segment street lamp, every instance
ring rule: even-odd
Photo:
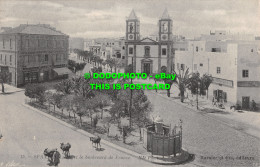
[[[132,116],[131,117],[132,111],[132,89],[130,89],[130,101],[129,114],[129,125],[131,128],[132,124],[132,120],[131,122]],[[131,72],[133,72],[133,56],[132,59],[132,68]],[[133,82],[132,80],[132,76],[131,78],[131,86]]]

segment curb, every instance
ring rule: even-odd
[[[127,149],[120,146],[118,146],[106,140],[102,139],[102,143],[107,146],[134,157],[151,163],[163,165],[174,165],[182,163],[186,161],[187,161],[187,156],[184,160],[176,162],[168,162],[156,159],[157,158],[146,159],[148,158],[142,158],[140,157],[145,157],[148,155],[143,155]],[[95,137],[95,135],[94,135],[76,127],[69,124],[53,116],[43,112],[35,108],[24,103],[22,103],[23,106],[37,112],[38,113],[61,124],[75,131],[76,131],[81,134],[88,137]]]

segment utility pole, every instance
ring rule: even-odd
[[[132,124],[132,119],[131,121],[132,117],[132,89],[130,89],[130,101],[129,114],[129,125],[131,128]],[[131,74],[133,71],[133,56],[132,59],[132,67]],[[130,78],[131,80],[131,85],[133,83],[132,78]]]

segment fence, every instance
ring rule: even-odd
[[[177,153],[181,153],[182,143],[182,130],[181,130],[176,133],[176,126],[173,130],[172,134],[168,133],[163,135],[150,131],[151,127],[151,125],[144,129],[143,130],[143,146],[153,155],[168,156],[172,155],[176,156]]]

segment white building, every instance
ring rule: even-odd
[[[230,104],[234,104],[239,103],[244,108],[249,108],[252,100],[253,100],[257,103],[260,103],[260,56],[259,52],[260,46],[260,41],[231,41],[233,40],[219,41],[220,40],[212,41],[201,40],[199,41],[188,41],[188,51],[175,51],[175,64],[177,68],[190,68],[189,72],[194,72],[198,71],[202,75],[205,73],[211,74],[213,78],[213,82],[209,88],[209,96],[211,99],[214,95],[215,98]]]

